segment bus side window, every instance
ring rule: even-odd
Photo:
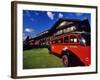
[[[70,43],[78,43],[79,42],[77,37],[73,35],[71,36],[70,37]]]
[[[57,40],[57,43],[63,43],[63,38],[61,38]]]
[[[54,44],[58,43],[58,40],[54,40],[53,39],[52,44]]]
[[[55,44],[55,40],[54,41],[53,39],[52,44]]]
[[[68,43],[68,36],[67,36],[65,37],[64,38],[64,43]]]

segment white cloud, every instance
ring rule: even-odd
[[[47,12],[47,16],[52,20],[54,19],[54,14],[51,12]]]
[[[34,32],[34,30],[29,28],[27,28],[26,27],[25,32],[30,32],[28,33]]]
[[[63,14],[61,13],[59,13],[59,18],[62,18],[63,16]]]

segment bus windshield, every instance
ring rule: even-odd
[[[90,34],[81,34],[80,43],[82,45],[86,46],[90,46],[91,44],[91,38]]]

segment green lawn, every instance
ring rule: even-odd
[[[36,48],[38,49],[25,50],[23,53],[23,69],[27,69],[40,68],[45,68],[58,67],[63,67],[63,65],[61,59],[57,57],[54,55],[48,53],[48,49],[46,48]]]

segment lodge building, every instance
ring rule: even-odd
[[[29,41],[30,45],[34,46],[38,45],[36,46],[49,46],[51,44],[51,40],[56,36],[58,36],[62,34],[65,34],[73,32],[91,32],[90,29],[91,31],[90,26],[88,19],[81,20],[77,19],[59,19],[51,28],[51,29],[44,31],[40,33],[35,37],[30,39]]]

